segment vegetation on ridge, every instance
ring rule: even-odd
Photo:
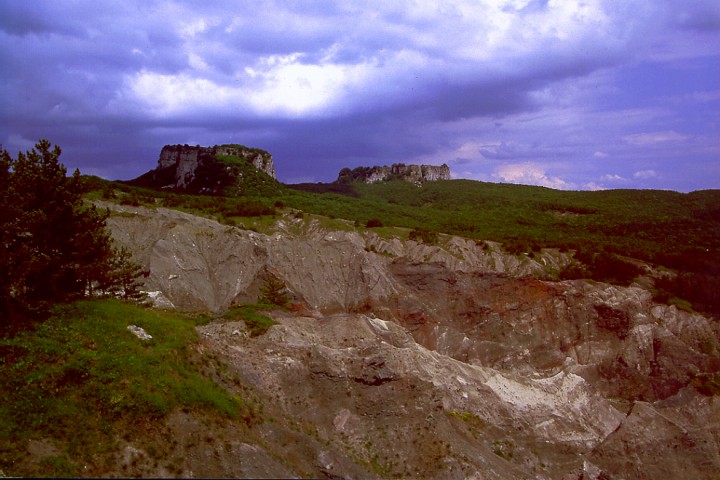
[[[573,252],[576,262],[560,274],[561,278],[589,278],[623,284],[629,284],[641,271],[634,258],[673,270],[657,285],[659,302],[676,296],[690,300],[695,308],[720,314],[720,190],[697,191],[688,194],[653,190],[560,191],[542,187],[489,183],[466,180],[428,182],[420,188],[406,182],[393,181],[374,184],[309,184],[288,186],[303,193],[284,201],[289,205],[314,213],[329,212],[335,216],[365,222],[369,219],[376,219],[384,224],[501,242],[506,253],[531,255],[544,247]]]
[[[115,300],[92,300],[55,308],[51,317],[33,329],[0,341],[0,399],[0,469],[23,475],[20,469],[27,441],[49,439],[67,448],[46,460],[43,472],[27,471],[28,475],[71,476],[94,473],[81,470],[82,464],[89,464],[103,472],[114,469],[112,453],[118,450],[121,438],[130,438],[149,424],[178,408],[202,410],[221,417],[252,421],[254,413],[252,405],[202,375],[204,359],[192,349],[197,336],[195,325],[209,321],[205,318],[144,308]],[[141,340],[127,329],[129,322],[144,329],[153,339]]]
[[[332,218],[346,219],[357,226],[376,225],[405,228],[414,233],[412,238],[421,239],[420,232],[433,243],[435,234],[443,233],[499,242],[507,253],[532,255],[546,247],[574,253],[575,263],[559,273],[560,278],[589,278],[628,285],[641,272],[636,259],[668,269],[668,277],[656,285],[658,301],[668,302],[676,296],[690,301],[695,308],[708,312],[720,313],[720,193],[720,189],[685,193],[651,190],[563,191],[540,187],[461,180],[442,180],[426,183],[421,187],[402,181],[390,181],[373,184],[347,183],[284,185],[277,183],[276,188],[259,191],[257,195],[243,195],[231,197],[178,195],[166,192],[138,189],[119,184],[102,184],[119,191],[119,200],[143,198],[143,204],[172,206],[175,202],[192,212],[209,214],[228,224],[250,226],[249,217],[270,219],[284,208]],[[232,212],[236,205],[264,205],[265,210],[260,209]]]

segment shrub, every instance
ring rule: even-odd
[[[431,245],[437,243],[439,239],[439,233],[420,228],[416,228],[410,232],[408,238],[415,241],[422,243]]]
[[[595,256],[591,265],[592,271],[592,278],[597,280],[626,285],[630,284],[636,276],[642,273],[641,269],[637,266],[623,259],[619,256],[602,252]]]
[[[562,280],[574,280],[578,279],[589,278],[590,274],[587,268],[581,263],[574,261],[562,267],[558,273],[558,277]]]
[[[267,316],[258,312],[259,309],[267,308],[266,306],[258,305],[243,304],[234,307],[222,317],[228,320],[232,320],[241,319],[245,324],[249,331],[251,337],[255,337],[264,334],[271,326],[277,324],[274,320]]]
[[[683,299],[689,301],[695,309],[711,313],[715,315],[720,315],[720,276],[702,273],[686,272],[677,274],[673,277],[668,276],[664,276],[656,280],[655,285],[658,291],[654,296],[655,301],[663,303],[673,303],[677,304],[679,299]]]
[[[219,205],[215,208],[224,215],[228,217],[234,216],[247,217],[253,217],[267,215],[272,215],[276,214],[275,208],[266,206],[264,203],[258,200],[239,200],[231,203]]]
[[[265,281],[261,289],[260,303],[275,305],[283,307],[287,306],[290,300],[285,282],[270,275]]]
[[[629,285],[642,271],[638,266],[616,255],[605,252],[596,253],[592,253],[586,250],[582,250],[575,253],[575,260],[561,269],[558,276],[563,280],[589,278],[598,281],[624,285]]]
[[[513,255],[519,255],[525,253],[529,253],[531,250],[531,248],[528,241],[524,239],[510,239],[502,243],[502,249],[507,253]]]
[[[382,221],[378,219],[374,218],[369,220],[366,223],[366,228],[372,228],[383,227],[384,225]]]

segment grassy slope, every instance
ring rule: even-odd
[[[287,203],[315,213],[330,212],[336,216],[364,221],[376,217],[386,225],[395,225],[413,228],[418,227],[482,239],[572,248],[587,246],[596,250],[606,248],[635,257],[653,260],[659,255],[688,249],[720,252],[720,191],[705,191],[688,194],[666,191],[618,190],[594,192],[561,191],[538,187],[488,183],[465,180],[428,182],[420,188],[405,182],[392,182],[367,185],[354,183],[344,196],[336,193],[292,193]]]
[[[96,179],[93,186],[98,190],[114,187],[118,200],[170,207],[212,216],[225,223],[265,231],[271,230],[277,210],[286,207],[330,218],[346,219],[363,226],[370,220],[378,220],[385,226],[416,228],[485,240],[499,241],[509,253],[531,252],[547,247],[573,250],[583,266],[562,278],[586,278],[627,284],[635,275],[630,269],[617,276],[612,272],[625,269],[615,256],[636,258],[691,275],[674,285],[666,285],[664,296],[684,297],[705,311],[720,311],[720,294],[712,293],[720,288],[720,189],[687,193],[653,190],[561,191],[540,187],[458,180],[429,182],[420,187],[407,182],[395,181],[373,184],[309,184],[285,186],[276,182],[258,182],[241,197],[220,197],[181,195],[165,192],[139,189],[120,184],[104,184]]]
[[[554,247],[593,250],[606,250],[683,269],[682,261],[671,258],[689,252],[699,257],[700,264],[716,264],[720,254],[720,189],[681,194],[677,192],[650,190],[562,191],[540,187],[489,183],[466,180],[427,182],[422,188],[400,181],[368,185],[360,184],[343,185],[319,184],[286,186],[258,184],[242,197],[215,197],[179,195],[118,185],[124,191],[119,198],[131,197],[139,203],[155,204],[215,215],[222,221],[273,214],[275,206],[286,206],[310,213],[356,221],[364,225],[369,219],[379,219],[384,225],[426,229],[439,232],[519,245],[518,250],[542,247]],[[104,189],[96,178],[93,186],[98,190]]]
[[[0,339],[0,365],[4,374],[0,377],[0,468],[9,475],[79,475],[82,464],[89,464],[100,471],[114,468],[101,462],[111,462],[111,453],[117,449],[118,439],[163,417],[176,408],[206,411],[223,418],[247,420],[253,416],[252,408],[241,398],[232,394],[201,374],[203,366],[194,362],[199,358],[192,350],[196,337],[195,326],[207,318],[157,311],[113,300],[80,302],[73,305],[58,307],[49,320],[10,339]],[[47,456],[38,467],[25,463],[25,446],[28,440],[49,439],[65,448],[55,455]],[[153,336],[152,340],[142,340],[126,329],[129,324],[140,326]]]
[[[361,183],[308,184],[285,186],[257,170],[243,157],[217,155],[217,175],[226,175],[227,168],[234,168],[234,179],[225,191],[233,195],[222,200],[197,197],[180,201],[165,192],[148,193],[164,197],[161,204],[217,215],[219,220],[273,214],[274,205],[285,205],[309,213],[346,219],[364,224],[371,219],[380,220],[384,225],[417,228],[487,240],[501,241],[510,252],[522,252],[549,246],[595,252],[603,250],[679,268],[698,270],[709,268],[720,269],[720,190],[694,192],[690,194],[653,190],[561,191],[540,187],[458,180],[427,182],[421,188],[404,181],[383,182],[369,185]],[[217,183],[208,178],[209,185]]]

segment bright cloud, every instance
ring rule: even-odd
[[[681,142],[687,139],[687,136],[678,133],[674,131],[666,131],[662,132],[644,133],[623,136],[623,140],[627,143],[638,146],[650,146],[662,143],[673,142]]]
[[[590,182],[583,185],[583,189],[593,191],[597,191],[606,190],[607,188],[606,186],[602,184],[598,184],[594,182]]]
[[[654,170],[651,169],[647,170],[643,170],[635,172],[633,175],[634,178],[644,180],[652,179],[657,177],[657,173]]]
[[[543,186],[556,189],[574,189],[574,185],[558,177],[554,177],[548,176],[543,168],[536,164],[527,162],[525,163],[503,165],[497,168],[493,176],[501,181],[510,183]]]
[[[39,0],[32,2],[0,2],[0,45],[6,74],[0,82],[0,136],[12,147],[24,139],[50,138],[82,169],[111,178],[132,178],[152,168],[164,143],[214,144],[234,141],[272,151],[281,180],[299,178],[332,181],[341,167],[398,162],[450,163],[454,177],[536,184],[556,188],[653,187],[685,190],[718,187],[720,97],[717,82],[720,72],[720,4],[714,0],[686,2],[631,0],[450,0],[443,2],[389,1],[256,2],[252,8],[233,0],[198,2],[176,0],[85,3]]]
[[[606,181],[621,181],[625,180],[624,178],[619,175],[615,174],[607,174],[602,176],[602,179]]]
[[[306,63],[304,54],[273,55],[259,58],[252,66],[247,66],[228,77],[219,79],[204,75],[209,68],[207,63],[195,53],[189,54],[189,64],[195,70],[173,75],[143,71],[126,78],[126,95],[133,97],[155,115],[166,117],[200,111],[215,111],[222,113],[244,109],[256,115],[267,115],[283,117],[316,116],[334,115],[346,109],[363,109],[364,105],[357,105],[357,100],[373,93],[382,96],[394,94],[389,103],[397,101],[397,93],[392,86],[385,87],[385,92],[380,91],[376,85],[396,79],[413,64],[422,63],[420,58],[410,52],[399,52],[390,58],[380,59],[372,58],[363,63],[345,64],[328,62]]]
[[[359,78],[364,75],[363,68],[345,68],[333,65],[304,65],[291,58],[286,60],[265,62],[262,69],[246,68],[244,75],[239,73],[237,85],[225,85],[216,83],[210,79],[194,77],[187,74],[169,75],[143,71],[127,79],[127,85],[130,93],[153,113],[162,117],[167,117],[201,111],[214,111],[222,113],[245,109],[257,115],[267,114],[294,117],[305,114],[318,114],[340,96]]]

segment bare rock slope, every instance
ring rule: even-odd
[[[626,288],[582,281],[560,282],[540,280],[568,260],[563,254],[547,250],[535,257],[503,255],[495,246],[455,237],[443,237],[438,247],[380,237],[369,231],[328,230],[316,222],[287,217],[279,220],[273,235],[261,235],[172,210],[117,207],[108,222],[116,240],[132,249],[137,259],[152,271],[146,285],[158,305],[221,312],[237,301],[254,301],[265,278],[283,279],[293,298],[294,312],[274,312],[277,324],[262,336],[249,338],[242,323],[217,321],[200,328],[202,355],[216,355],[223,366],[218,380],[253,394],[271,418],[210,453],[187,452],[185,472],[200,476],[297,476],[339,478],[717,478],[720,473],[719,331],[717,321],[652,302],[650,293],[637,285]],[[202,431],[202,420],[174,418]]]

